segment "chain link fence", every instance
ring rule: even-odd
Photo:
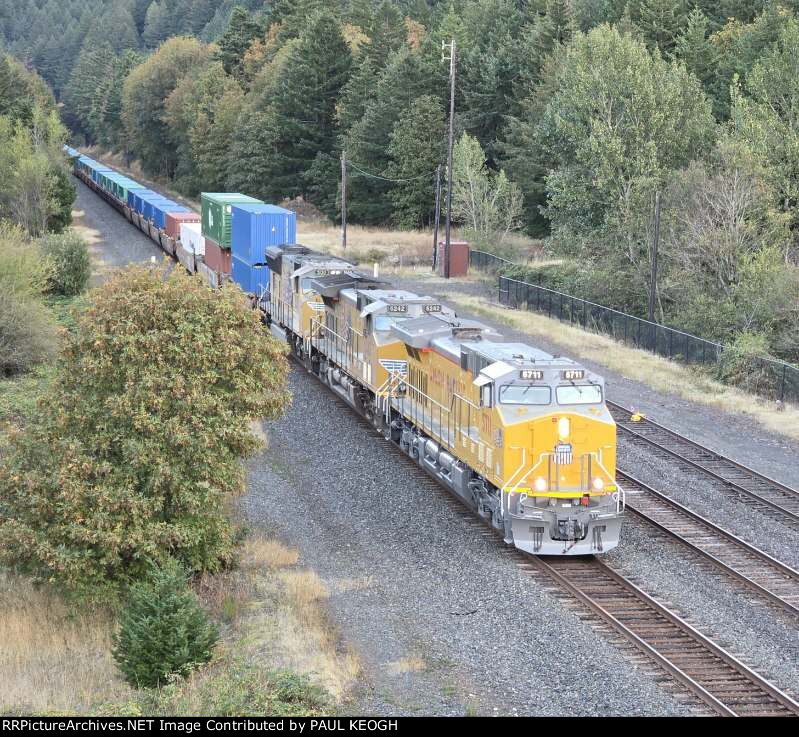
[[[585,329],[608,335],[625,344],[649,351],[670,359],[691,364],[719,364],[725,345],[702,338],[545,287],[504,276],[499,274],[499,303],[514,308],[535,311]],[[752,381],[746,382],[747,387],[767,397],[784,401],[799,401],[799,369],[788,363],[763,357],[748,358]],[[478,264],[483,260],[492,270],[504,268],[500,261],[513,266],[513,264],[490,254],[481,254],[472,264],[477,268],[481,268]]]

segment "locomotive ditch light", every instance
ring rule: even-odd
[[[593,488],[597,491],[601,491],[604,487],[604,480],[599,477],[594,477],[592,484]]]
[[[563,417],[558,420],[558,435],[561,441],[568,441],[570,434],[570,421],[568,417]]]
[[[535,479],[534,486],[537,492],[543,492],[547,490],[547,481],[543,477],[539,477]]]

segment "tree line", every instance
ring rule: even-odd
[[[140,159],[147,173],[168,177],[183,192],[236,189],[273,201],[301,196],[335,219],[339,210],[339,157],[344,150],[349,161],[348,212],[351,222],[426,228],[434,217],[434,172],[444,159],[448,103],[448,64],[442,61],[442,43],[455,40],[458,51],[456,99],[456,216],[484,248],[496,247],[509,227],[547,238],[547,247],[564,261],[547,274],[575,293],[637,314],[646,314],[655,192],[662,202],[660,274],[655,315],[660,320],[722,341],[754,337],[753,350],[799,360],[797,250],[797,60],[799,29],[794,1],[618,0],[462,0],[432,3],[421,0],[303,0],[245,4],[117,1],[104,12],[131,15],[129,41],[120,41],[119,28],[105,38],[86,37],[59,89],[71,127],[80,136]],[[489,218],[469,206],[478,190]],[[481,172],[477,184],[468,173]]]

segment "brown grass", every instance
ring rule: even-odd
[[[388,671],[396,675],[424,671],[428,666],[427,662],[419,655],[410,655],[388,664]]]
[[[780,433],[794,440],[799,440],[799,406],[785,403],[782,410],[777,413],[774,403],[717,382],[685,366],[648,352],[629,347],[608,337],[583,330],[533,312],[512,310],[452,291],[447,296],[450,301],[474,314],[495,320],[533,336],[539,336],[555,341],[569,351],[573,356],[597,362],[622,375],[639,381],[655,389],[680,396],[688,400],[730,412],[747,414],[769,431]]]
[[[237,568],[201,578],[194,587],[206,609],[223,625],[223,638],[213,663],[195,673],[181,688],[181,704],[196,701],[235,658],[243,658],[263,669],[264,674],[282,668],[304,674],[339,701],[344,699],[361,671],[357,657],[343,649],[326,612],[327,587],[313,571],[297,567],[299,552],[255,533],[243,542]],[[110,611],[95,608],[90,611],[70,608],[56,593],[36,589],[25,579],[0,571],[0,713],[94,713],[136,701],[136,693],[120,677],[110,653],[114,620]]]
[[[35,588],[25,579],[0,571],[0,692],[0,713],[18,713],[71,712],[80,711],[98,701],[124,701],[132,692],[118,675],[110,653],[110,638],[113,620],[109,612],[101,609],[80,612],[72,609],[55,593]]]

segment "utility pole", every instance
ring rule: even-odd
[[[648,318],[650,322],[654,322],[654,315],[657,284],[658,253],[660,229],[660,194],[657,190],[655,194],[653,239],[651,259],[651,275],[649,299],[648,310]]]
[[[433,262],[432,269],[434,273],[436,271],[438,251],[438,245],[440,218],[440,205],[441,183],[441,165],[439,164],[436,171],[435,211],[433,247]]]
[[[347,181],[346,164],[346,152],[342,149],[341,160],[341,223],[342,227],[341,238],[342,249],[346,252],[347,240],[347,215],[346,192]]]
[[[451,231],[451,212],[453,181],[454,108],[455,104],[456,60],[456,43],[454,39],[448,44],[442,44],[442,51],[449,47],[450,75],[450,105],[447,172],[448,183],[447,192],[446,219],[445,227],[444,278],[450,278],[450,253]]]

